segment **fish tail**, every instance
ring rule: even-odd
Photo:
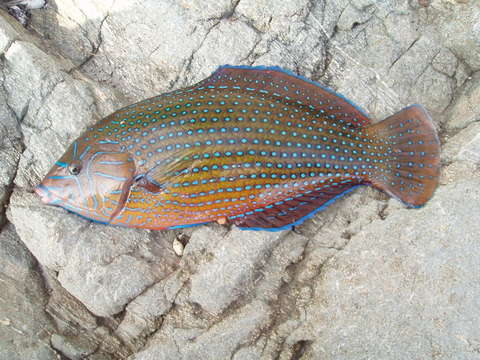
[[[438,184],[440,167],[440,143],[432,119],[424,107],[420,105],[412,105],[391,116],[380,122],[366,128],[368,135],[374,139],[374,143],[379,144],[385,151],[385,158],[377,164],[376,169],[368,176],[371,184],[412,207],[419,207],[431,198]]]

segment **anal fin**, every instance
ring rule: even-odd
[[[291,228],[293,226],[298,225],[338,199],[359,185],[350,183],[336,186],[326,187],[320,190],[313,191],[295,198],[282,201],[271,204],[261,209],[257,209],[241,215],[231,218],[232,222],[239,227],[248,230],[261,230],[278,231]]]

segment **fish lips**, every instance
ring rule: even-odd
[[[45,185],[41,184],[38,184],[34,189],[35,192],[40,198],[43,203],[48,205],[58,201],[58,197],[57,197],[50,192]]]

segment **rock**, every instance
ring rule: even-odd
[[[195,341],[186,349],[184,358],[188,359],[209,358],[225,358],[229,356],[240,346],[254,338],[260,334],[261,330],[268,326],[269,314],[268,306],[260,302],[254,301],[243,309],[242,311],[229,317],[195,339]],[[212,344],[217,344],[217,346],[212,346]]]
[[[457,57],[464,60],[470,68],[475,71],[480,69],[480,28],[478,19],[480,18],[480,5],[476,2],[457,2],[450,5],[448,1],[434,0],[431,6],[434,9],[436,17],[443,18],[438,27],[435,36],[438,36],[445,47],[450,49],[455,53]]]
[[[436,71],[444,74],[449,77],[453,77],[454,76],[458,66],[458,61],[454,54],[448,49],[442,48],[434,58],[432,62],[432,66]]]
[[[237,64],[248,57],[249,52],[254,48],[259,39],[258,35],[253,29],[243,22],[237,21],[222,21],[210,30],[195,53],[195,57],[190,64],[190,72],[196,75],[194,80],[198,81],[204,78],[214,71],[218,66],[226,64]],[[241,33],[242,37],[238,38],[235,34]]]
[[[53,348],[68,358],[74,360],[79,360],[83,359],[94,352],[96,348],[95,344],[79,341],[75,338],[67,338],[57,334],[53,334],[51,338],[51,343]]]
[[[434,352],[439,359],[475,357],[475,343],[480,333],[476,325],[479,321],[480,308],[476,296],[480,288],[471,269],[479,269],[480,263],[477,254],[480,249],[477,240],[480,227],[474,215],[480,211],[480,201],[479,181],[464,180],[437,190],[435,197],[412,217],[411,210],[403,209],[391,214],[384,220],[377,220],[366,226],[361,233],[354,235],[346,248],[328,262],[322,270],[323,275],[315,281],[316,294],[306,310],[307,321],[291,337],[307,339],[313,342],[305,356],[315,358],[319,357],[353,359],[358,358],[359,353],[369,357],[388,358],[397,358],[398,354],[409,357],[428,357]],[[378,344],[379,333],[386,343]],[[466,195],[468,199],[468,207],[464,206]]]
[[[190,62],[190,55],[195,50],[207,33],[211,23],[205,19],[210,16],[220,16],[223,9],[215,9],[216,5],[208,6],[213,8],[214,13],[207,10],[199,2],[179,3],[175,1],[158,2],[149,0],[140,2],[120,1],[112,2],[103,19],[93,18],[96,23],[103,21],[103,26],[98,26],[101,43],[96,56],[91,59],[83,68],[87,74],[120,88],[129,97],[138,99],[143,98],[163,92],[167,89],[167,84],[175,82],[179,71]],[[82,8],[82,3],[78,2],[71,8]],[[203,20],[196,23],[198,16]],[[158,19],[168,19],[168,21],[158,21]],[[156,34],[162,34],[161,40]]]
[[[449,140],[442,150],[442,158],[449,163],[456,161],[469,162],[477,165],[480,161],[480,123],[476,122],[471,124],[451,138]]]
[[[475,137],[464,145],[458,155],[458,159],[462,161],[468,161],[476,164],[480,164],[480,131],[477,131]]]
[[[0,156],[2,159],[2,164],[0,167],[0,224],[4,224],[4,210],[12,191],[12,184],[16,174],[18,164],[23,148],[17,121],[13,113],[6,104],[5,94],[0,90],[0,96],[4,101],[0,100],[0,116],[2,119],[2,124],[0,124]]]
[[[84,227],[88,226],[88,222],[82,220],[71,216],[65,216],[65,212],[57,208],[52,207],[45,210],[37,198],[35,194],[16,190],[12,195],[11,200],[11,205],[8,209],[8,215],[10,220],[16,225],[19,234],[28,248],[42,264],[53,270],[58,271],[66,265],[67,257],[70,248],[73,247],[76,241],[76,234]]]
[[[446,0],[416,1],[373,0],[297,1],[127,1],[72,0],[52,3],[45,9],[33,12],[29,31],[0,12],[0,206],[6,206],[6,219],[0,209],[0,278],[6,284],[0,312],[1,357],[49,359],[58,356],[95,359],[173,359],[222,358],[243,359],[358,358],[358,354],[373,358],[422,357],[475,358],[480,291],[474,278],[478,270],[475,215],[478,211],[479,115],[478,3]],[[293,230],[278,233],[248,232],[216,224],[172,231],[155,232],[95,225],[63,210],[41,204],[31,190],[66,147],[86,127],[122,105],[199,81],[224,62],[239,65],[278,65],[334,88],[370,113],[376,122],[412,103],[424,103],[441,132],[443,164],[440,187],[425,208],[413,210],[375,189],[361,187]],[[171,245],[176,238],[186,247],[179,258]]]
[[[200,265],[196,272],[191,278],[191,284],[190,301],[197,303],[204,309],[211,313],[218,315],[233,301],[243,293],[248,292],[247,288],[252,288],[255,272],[271,251],[283,238],[282,232],[269,233],[264,231],[252,237],[250,232],[233,229],[227,237],[216,241],[217,246],[210,248],[210,261]],[[196,236],[211,240],[216,235],[206,228],[196,232],[190,241],[189,245],[195,242]],[[191,251],[187,245],[187,254]]]
[[[243,16],[251,21],[254,28],[263,33],[271,34],[271,33],[288,35],[288,25],[291,24],[297,23],[305,17],[309,13],[308,1],[304,0],[296,2],[271,2],[264,0],[257,1],[251,0],[239,1],[235,9],[235,14]]]
[[[104,20],[107,16],[113,2],[112,0],[99,2],[86,0],[82,2],[83,6],[78,6],[80,2],[74,1],[52,3],[40,12],[33,12],[30,26],[40,33],[44,38],[48,38],[51,43],[59,49],[64,56],[70,59],[76,66],[80,66],[97,51],[102,39],[100,31],[104,24]],[[66,37],[72,41],[65,42]]]
[[[12,225],[7,225],[0,233],[0,282],[2,286],[0,297],[1,306],[0,311],[0,358],[12,360],[30,359],[41,360],[57,359],[56,352],[49,345],[49,336],[56,330],[44,310],[46,296],[41,277],[36,270],[38,264],[18,238]]]
[[[0,87],[0,117],[2,121],[0,124],[0,157],[2,161],[0,168],[0,224],[3,224],[5,220],[4,215],[4,209],[9,199],[12,189],[12,185],[17,169],[18,164],[23,147],[19,125],[19,120],[9,103],[9,96],[4,87]],[[2,17],[0,17],[0,54],[9,48],[15,35],[15,29]],[[0,70],[2,78],[5,76],[3,66]]]
[[[91,260],[96,261],[88,255],[70,263],[59,273],[59,281],[64,287],[81,301],[95,314],[101,316],[106,316],[116,314],[123,310],[126,304],[133,299],[150,285],[155,282],[156,277],[151,268],[142,261],[130,255],[123,254],[116,257],[112,257],[110,261],[101,263],[96,267],[91,265],[83,271],[78,271],[79,267],[84,268]],[[105,240],[115,234],[107,233],[104,238]],[[125,269],[132,269],[126,273]],[[132,240],[132,238],[127,237],[127,239]],[[91,234],[87,235],[90,239]]]
[[[449,120],[446,125],[448,129],[461,129],[476,121],[480,121],[480,73],[477,72],[467,79],[467,81],[460,94],[450,111],[449,116]]]
[[[2,16],[0,18],[0,51],[3,53],[7,50],[14,38],[15,38],[16,34],[15,26],[8,21],[6,20],[6,16],[9,16],[2,12]]]
[[[455,136],[451,137],[442,150],[442,159],[446,165],[442,173],[441,180],[442,184],[450,184],[460,180],[465,177],[465,174],[469,174],[470,179],[479,178],[478,167],[480,163],[480,123],[476,122],[469,125],[464,129],[458,132]]]
[[[259,335],[262,329],[268,326],[269,315],[269,310],[267,306],[260,302],[254,302],[246,307],[241,311],[230,316],[199,336],[195,337],[184,346],[179,347],[176,343],[168,341],[157,344],[153,344],[146,350],[138,353],[129,359],[134,360],[169,359],[227,358],[237,349],[247,342]]]
[[[167,298],[164,288],[168,280],[164,280],[153,285],[129,304],[126,308],[126,314],[123,320],[115,332],[126,342],[136,339],[136,342],[141,342],[142,338],[145,338],[161,326],[161,316],[168,312],[173,304],[173,302]]]

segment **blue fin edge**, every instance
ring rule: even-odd
[[[244,230],[266,231],[275,232],[284,230],[288,230],[295,226],[302,224],[305,220],[309,219],[314,216],[318,212],[323,210],[330,205],[340,198],[349,193],[355,189],[364,184],[355,185],[341,193],[332,198],[316,209],[301,218],[290,224],[288,224],[278,228],[258,228],[242,227],[238,227],[239,229]]]
[[[358,105],[354,103],[343,95],[326,86],[300,75],[294,73],[288,69],[284,69],[278,66],[270,66],[260,65],[256,66],[238,65],[234,65],[224,64],[226,65],[219,66],[214,73],[223,69],[236,69],[259,70],[268,70],[281,72],[299,79],[314,85],[342,99],[351,105],[357,110],[364,116],[370,119],[370,116]]]

